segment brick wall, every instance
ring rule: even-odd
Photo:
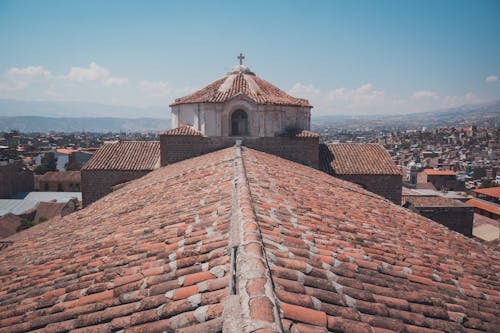
[[[252,137],[252,138],[242,138],[242,145],[257,150],[265,152],[299,163],[318,168],[319,160],[319,138],[287,137]],[[161,165],[163,166],[221,149],[233,146],[238,138],[228,137],[179,136],[160,135]]]
[[[112,187],[118,184],[140,178],[150,172],[152,170],[134,171],[124,171],[102,170],[88,170],[82,169],[81,174],[82,202],[84,207],[106,195],[112,192]]]
[[[402,189],[402,175],[339,175],[335,174],[334,176],[360,185],[364,188],[385,198],[389,200],[398,205],[401,205]]]
[[[474,211],[473,207],[415,207],[410,204],[409,203],[408,208],[413,211],[419,214],[443,225],[466,236],[471,237],[473,228],[473,219]]]
[[[34,186],[34,176],[32,171],[24,169],[22,161],[15,161],[12,163],[4,166],[0,166],[0,199],[10,198],[11,197],[18,192],[29,192],[33,190]]]

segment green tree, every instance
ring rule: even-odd
[[[54,153],[53,152],[49,152],[44,155],[41,160],[41,165],[36,167],[34,171],[37,174],[45,174],[46,172],[53,171],[57,171],[57,158],[56,158]]]
[[[65,169],[68,171],[76,171],[80,170],[82,166],[81,165],[78,161],[74,161],[70,162],[68,161],[65,165]]]

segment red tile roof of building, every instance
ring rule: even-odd
[[[488,196],[498,198],[500,198],[500,186],[498,186],[496,187],[476,189],[475,188],[474,192]]]
[[[282,134],[281,136],[297,137],[304,138],[319,138],[319,134],[310,131],[304,130],[296,130],[298,131],[293,131]]]
[[[69,182],[80,183],[81,181],[81,176],[80,171],[67,171],[63,172],[51,171],[39,176],[38,179],[39,181],[46,182]]]
[[[175,136],[203,136],[203,134],[199,131],[193,127],[188,125],[184,125],[164,132],[163,131],[162,135]]]
[[[500,215],[500,205],[494,203],[479,199],[471,199],[465,202],[468,206],[472,206],[497,215]]]
[[[41,329],[45,331],[142,332],[170,331],[189,332],[220,332],[247,327],[256,332],[389,332],[454,332],[499,331],[499,254],[447,228],[395,205],[357,186],[308,167],[250,149],[233,147],[166,166],[134,181],[84,209],[62,218],[57,218],[9,237],[15,243],[0,251],[0,332],[17,332]],[[235,265],[231,266],[232,247],[236,250]]]
[[[423,207],[421,208],[428,207],[469,207],[461,201],[443,197],[437,196],[415,196],[411,195],[406,198],[406,202],[410,203],[416,207]]]
[[[120,141],[122,142],[109,143],[105,144],[93,154],[90,160],[86,163],[82,169],[91,170],[154,170],[160,166],[160,145],[158,141]]]
[[[229,74],[213,82],[207,86],[187,96],[176,99],[171,106],[192,103],[223,103],[239,95],[245,96],[257,104],[267,104],[284,105],[306,107],[312,107],[306,99],[296,98],[289,95],[270,83],[256,76],[252,73],[229,73]]]
[[[428,175],[435,176],[456,176],[456,172],[449,170],[441,170],[429,169],[425,169],[421,172],[423,172]]]
[[[376,174],[383,175],[399,175],[400,172],[384,147],[378,144],[352,143],[342,143],[338,144],[320,144],[320,169],[328,173],[334,174],[351,175],[372,175]]]
[[[69,155],[73,153],[78,151],[78,150],[63,148],[59,148],[55,150],[57,151],[55,152],[62,154]]]

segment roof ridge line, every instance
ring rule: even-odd
[[[235,290],[230,290],[224,304],[223,317],[223,332],[251,332],[261,329],[265,329],[276,332],[283,332],[277,298],[275,294],[269,266],[266,257],[262,237],[253,206],[250,189],[242,155],[241,145],[234,146],[233,175],[232,204],[229,238],[230,253],[235,249],[236,256],[234,260],[234,266],[230,268],[232,275],[230,279],[235,282]]]

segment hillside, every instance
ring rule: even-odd
[[[388,128],[411,129],[422,127],[430,128],[444,126],[457,126],[462,127],[474,125],[479,126],[500,126],[500,101],[493,101],[487,103],[468,105],[452,108],[419,113],[413,113],[397,115],[374,115],[352,116],[329,116],[313,117],[313,126],[330,125],[338,127],[355,128],[368,127],[376,129]]]
[[[94,132],[150,132],[163,131],[170,128],[170,120],[165,118],[117,118],[105,117],[101,118],[93,117],[83,117],[75,118],[63,117],[59,118],[51,117],[21,116],[13,117],[0,117],[0,131],[6,131],[17,130],[24,133],[35,132],[47,132],[51,131],[62,132],[79,132],[83,131]]]

